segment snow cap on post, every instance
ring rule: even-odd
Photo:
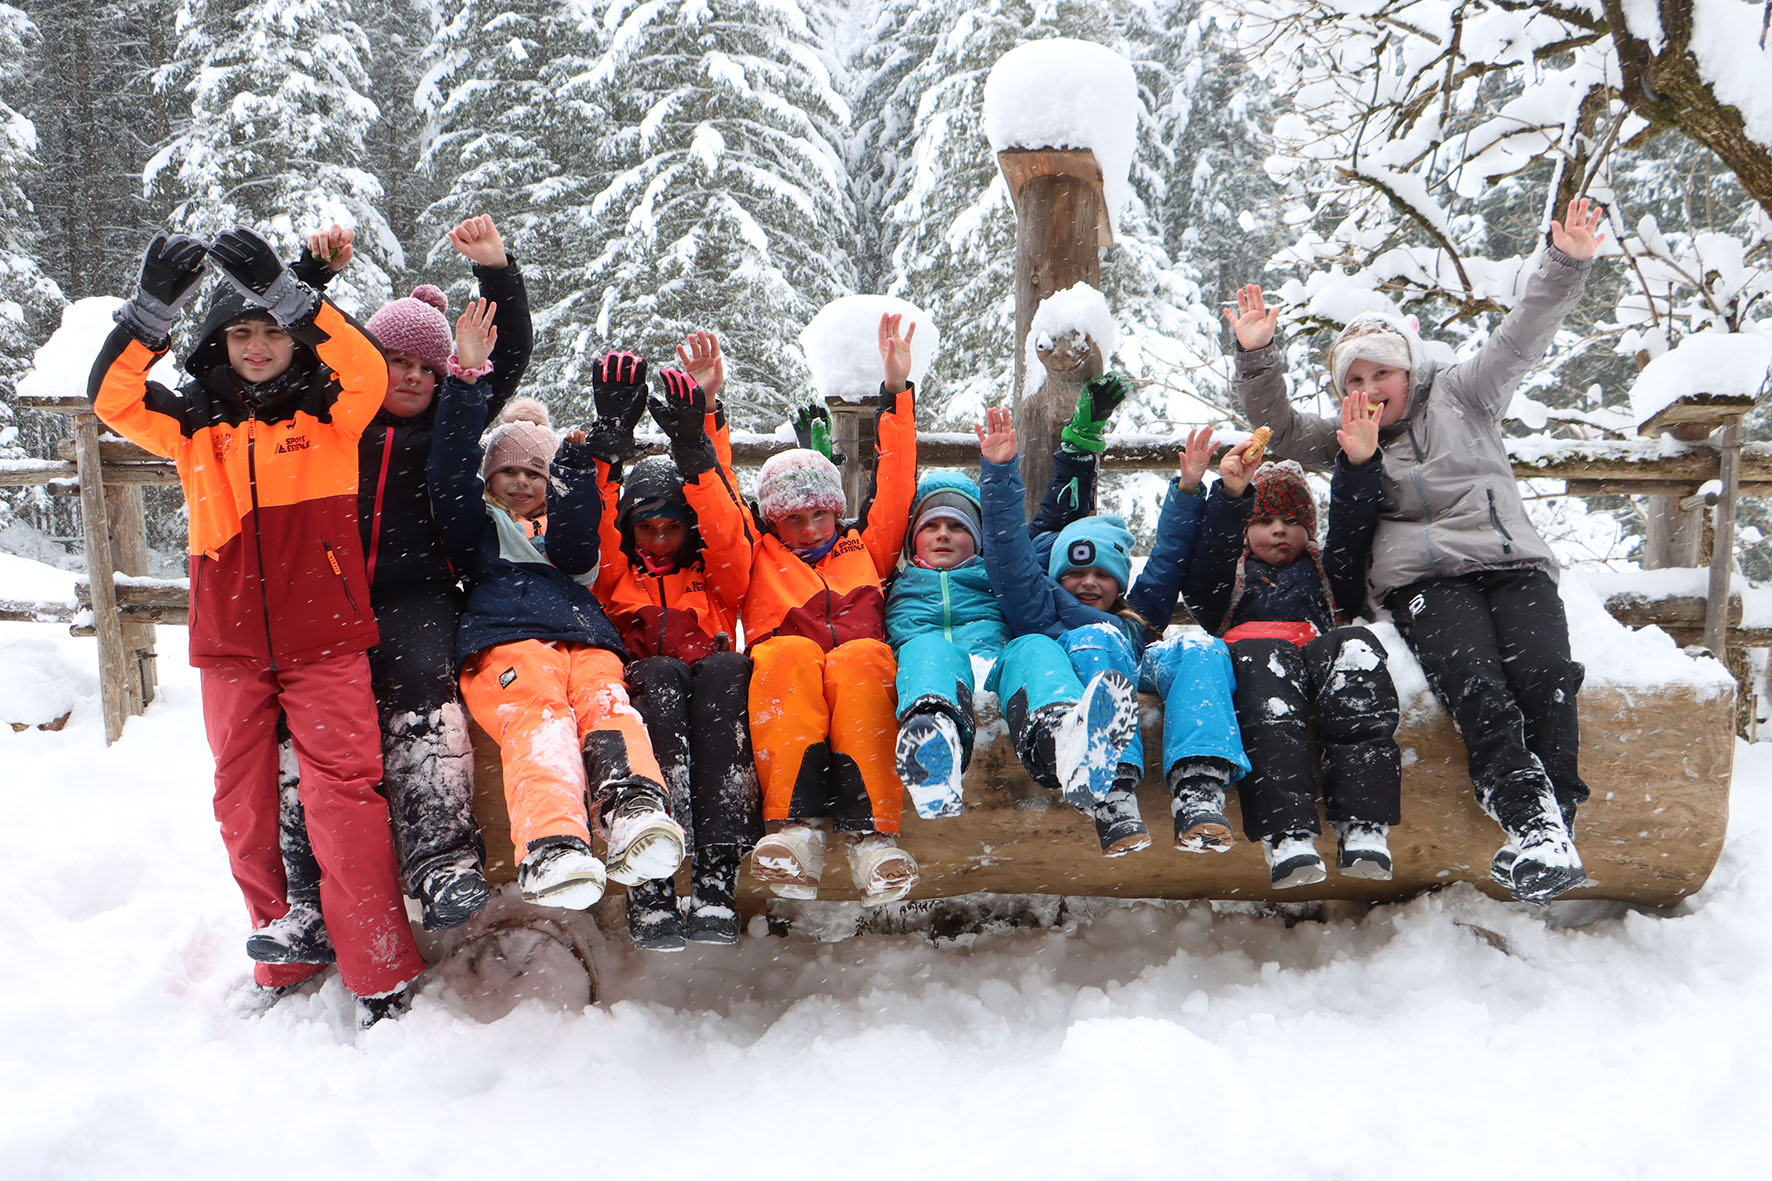
[[[1087,283],[1080,282],[1065,290],[1056,292],[1042,300],[1031,320],[1024,345],[1026,378],[1022,397],[1030,396],[1043,386],[1047,371],[1038,354],[1041,348],[1050,349],[1068,336],[1080,338],[1085,334],[1094,341],[1104,359],[1111,357],[1118,344],[1118,331],[1111,311],[1103,294]]]
[[[77,399],[83,402],[88,398],[88,383],[98,354],[115,326],[113,315],[125,300],[107,296],[95,296],[78,300],[62,308],[60,325],[32,355],[32,368],[18,380],[16,388],[18,395],[35,399]],[[170,352],[158,359],[148,376],[169,388],[176,388],[182,379]]]
[[[1685,337],[1675,347],[1650,361],[1638,375],[1630,390],[1631,407],[1639,431],[1680,399],[1698,397],[1751,404],[1765,387],[1772,364],[1772,339],[1756,333],[1730,333],[1709,331]]]
[[[1004,54],[990,71],[984,90],[984,124],[993,151],[1048,148],[1092,151],[1102,172],[1104,201],[1110,229],[1118,235],[1118,213],[1131,202],[1129,172],[1134,150],[1140,105],[1135,74],[1125,58],[1101,45],[1068,37],[1028,42]]]
[[[913,323],[917,329],[911,340],[912,360],[909,380],[919,386],[939,348],[940,333],[927,314],[909,302],[892,296],[860,294],[841,297],[826,304],[797,337],[810,368],[815,389],[826,400],[858,401],[876,395],[883,378],[879,346],[879,323],[883,314],[901,315],[900,334],[908,332]]]

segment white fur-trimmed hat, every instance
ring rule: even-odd
[[[1329,366],[1336,395],[1345,397],[1345,377],[1352,363],[1362,359],[1400,369],[1410,375],[1410,390],[1414,388],[1418,369],[1424,355],[1420,338],[1411,322],[1401,317],[1379,312],[1369,312],[1355,317],[1336,338],[1329,348]]]

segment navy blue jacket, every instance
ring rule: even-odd
[[[1214,484],[1206,500],[1196,560],[1187,574],[1186,600],[1197,621],[1208,631],[1219,635],[1233,627],[1252,621],[1310,622],[1322,633],[1336,626],[1337,606],[1348,619],[1365,613],[1365,578],[1383,495],[1381,454],[1359,467],[1348,466],[1344,455],[1338,455],[1332,477],[1327,541],[1321,550],[1322,571],[1305,555],[1283,567],[1275,567],[1243,552],[1255,498],[1250,488],[1241,497],[1228,496],[1221,481]],[[1244,568],[1243,588],[1237,603],[1231,603],[1240,562]]]
[[[449,559],[462,577],[467,596],[456,643],[459,662],[493,645],[526,639],[580,643],[626,655],[618,633],[588,589],[597,574],[601,502],[588,445],[563,443],[552,465],[547,536],[539,540],[501,509],[486,503],[479,471],[482,459],[480,436],[487,423],[491,384],[486,378],[471,386],[451,376],[441,390],[428,472],[433,515]]]

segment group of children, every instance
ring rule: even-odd
[[[1111,373],[1089,383],[1065,431],[1039,513],[1028,521],[1010,413],[992,408],[978,427],[981,475],[918,474],[910,325],[883,316],[873,486],[853,517],[827,444],[778,452],[758,472],[754,504],[739,491],[721,402],[724,362],[713,334],[692,333],[651,390],[644,358],[616,350],[594,364],[591,427],[559,435],[541,403],[515,396],[533,341],[521,274],[488,217],[469,218],[449,234],[481,286],[451,332],[442,291],[424,286],[358,325],[322,295],[352,253],[349,230],[317,231],[291,267],[245,226],[207,242],[160,234],[92,372],[95,412],[123,435],[177,462],[190,510],[191,641],[216,768],[215,811],[255,929],[247,942],[259,986],[281,990],[336,962],[365,1025],[400,1011],[422,964],[404,913],[404,892],[432,930],[462,924],[490,898],[473,811],[465,708],[498,744],[522,897],[542,905],[583,909],[623,882],[636,947],[736,942],[740,864],[782,897],[816,897],[833,836],[865,901],[904,898],[919,870],[897,839],[904,795],[925,818],[956,815],[974,738],[974,661],[981,662],[1027,773],[1092,818],[1102,853],[1120,857],[1152,843],[1135,795],[1146,769],[1136,693],[1162,698],[1162,769],[1178,848],[1208,854],[1232,847],[1226,791],[1237,787],[1246,835],[1261,844],[1276,888],[1323,880],[1316,798],[1320,778],[1344,875],[1389,878],[1388,828],[1399,821],[1398,702],[1377,637],[1349,621],[1385,606],[1465,736],[1478,800],[1508,835],[1491,873],[1521,899],[1551,898],[1583,880],[1570,829],[1582,799],[1574,705],[1582,668],[1571,659],[1549,551],[1528,523],[1500,441],[1505,398],[1578,297],[1597,242],[1598,211],[1572,204],[1515,310],[1471,361],[1436,366],[1407,322],[1383,315],[1356,319],[1328,353],[1340,416],[1313,419],[1290,406],[1273,338],[1277,315],[1253,285],[1237,293],[1237,394],[1288,461],[1259,465],[1259,442],[1226,450],[1210,494],[1211,430],[1191,433],[1137,578],[1126,523],[1091,511],[1106,422],[1129,388]],[[147,379],[211,262],[222,276],[176,392]],[[1315,497],[1295,459],[1332,467],[1329,528],[1319,548]],[[635,428],[648,412],[669,441],[669,455],[636,460]],[[1162,638],[1180,600],[1204,629]],[[691,895],[680,905],[673,880],[688,855]]]

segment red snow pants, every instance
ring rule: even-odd
[[[216,764],[214,808],[233,871],[255,928],[287,913],[287,882],[278,839],[278,716],[286,716],[300,770],[300,795],[320,876],[320,905],[345,987],[357,996],[383,994],[415,978],[425,969],[406,916],[389,827],[387,802],[377,790],[382,774],[380,729],[367,658],[359,651],[275,669],[244,660],[220,662],[200,668],[204,723]],[[287,985],[316,974],[314,965],[258,965],[254,975],[260,985]]]
[[[826,651],[808,637],[774,636],[750,649],[754,669],[749,693],[752,737],[763,796],[763,817],[767,821],[831,818],[837,831],[899,833],[904,790],[895,770],[896,714],[896,662],[889,646],[875,639],[853,639]]]
[[[583,644],[526,640],[492,646],[472,656],[460,675],[463,698],[476,721],[501,747],[504,790],[514,848],[520,862],[535,839],[570,835],[590,843],[586,796],[588,788],[597,790],[599,806],[620,780],[632,775],[662,785],[664,781],[643,722],[629,700],[619,655]],[[589,784],[583,751],[586,737],[594,732],[615,735],[617,751],[600,755],[607,783]]]

